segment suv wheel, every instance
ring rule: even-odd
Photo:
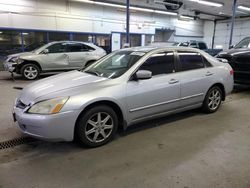
[[[204,101],[203,104],[203,110],[208,113],[212,113],[216,112],[219,108],[221,104],[222,100],[222,93],[221,89],[217,86],[212,87],[209,91],[208,91]]]
[[[39,74],[40,74],[40,70],[38,66],[34,64],[28,64],[24,65],[21,69],[21,73],[23,77],[24,78],[28,80],[33,80],[37,78],[38,78]]]
[[[85,113],[83,113],[78,122],[77,122],[75,135],[77,140],[82,145],[89,147],[97,147],[105,144],[109,142],[114,136],[117,130],[118,124],[118,119],[116,114],[113,109],[108,106],[96,106],[90,109]]]

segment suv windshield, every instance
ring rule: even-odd
[[[90,66],[83,70],[83,71],[87,73],[96,75],[97,76],[109,78],[116,78],[122,75],[134,65],[141,57],[145,55],[145,53],[144,52],[126,51],[118,51],[120,52],[115,52],[107,57],[105,57],[94,64]]]
[[[250,38],[246,38],[244,39],[238,43],[235,47],[235,49],[244,48],[250,48]]]

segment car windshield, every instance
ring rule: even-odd
[[[246,38],[244,39],[235,46],[235,49],[246,48],[250,48],[250,38]]]
[[[145,55],[145,52],[141,52],[129,51],[125,50],[127,51],[121,51],[115,52],[100,60],[99,61],[83,70],[84,72],[98,76],[102,77],[111,78],[111,79],[119,77],[125,73],[128,70],[141,58]]]

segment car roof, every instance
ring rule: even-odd
[[[201,50],[194,48],[187,47],[173,46],[168,46],[164,47],[160,46],[148,46],[144,47],[136,47],[121,49],[123,51],[129,51],[142,52],[147,53],[152,51],[165,50],[169,50],[171,51],[176,50],[180,50],[184,51],[182,50],[197,52],[201,52]]]
[[[88,44],[92,44],[94,43],[80,41],[68,41],[64,40],[66,41],[62,40],[64,41],[55,41],[48,43],[50,44],[63,43],[63,42],[68,43],[79,43]]]

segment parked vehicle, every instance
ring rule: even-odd
[[[250,83],[250,37],[246,37],[248,38],[245,38],[236,45],[234,47],[233,45],[231,49],[222,52],[217,55],[218,58],[222,58],[228,60],[228,62],[233,68],[235,73],[234,75],[234,79],[235,83],[241,84],[245,84],[249,85]]]
[[[36,79],[41,73],[52,71],[54,72],[71,70],[83,68],[86,66],[88,66],[106,54],[106,52],[101,48],[91,43],[80,42],[72,41],[61,41],[59,42],[52,42],[45,45],[33,51],[23,53],[15,54],[8,56],[4,64],[5,70],[19,74],[21,74],[25,79],[32,80]]]
[[[201,41],[188,41],[190,42],[186,42],[174,43],[173,46],[178,46],[187,47],[196,48],[202,50],[206,52],[212,56],[215,56],[223,50],[221,49],[208,49],[207,44],[205,42]]]
[[[82,144],[91,147],[96,147],[105,144],[110,141],[115,134],[119,125],[125,129],[129,126],[139,122],[153,118],[196,108],[202,107],[205,112],[210,113],[216,112],[226,97],[233,90],[233,72],[230,65],[219,61],[206,53],[197,49],[176,47],[167,48],[145,47],[138,47],[119,50],[106,56],[84,70],[72,71],[40,80],[29,85],[23,89],[15,104],[13,114],[18,123],[20,128],[23,133],[41,139],[59,141],[71,141],[75,138]]]

